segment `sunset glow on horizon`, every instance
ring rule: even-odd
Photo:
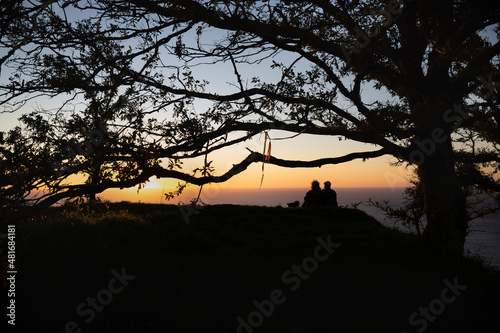
[[[403,167],[390,167],[388,157],[373,158],[364,162],[354,161],[336,165],[327,165],[320,168],[286,168],[273,165],[265,164],[264,169],[264,176],[261,189],[283,189],[287,188],[294,189],[303,188],[305,192],[310,186],[311,180],[318,180],[321,184],[327,180],[331,182],[334,189],[343,188],[401,188],[409,185],[408,179],[411,173]],[[160,203],[175,203],[180,202],[178,197],[170,201],[165,201],[165,193],[174,191],[179,180],[168,178],[160,178],[152,177],[138,192],[138,186],[127,189],[109,189],[97,195],[103,200],[108,200],[113,202],[120,201]],[[254,190],[259,190],[262,176],[262,163],[254,163],[246,170],[223,183],[214,183],[205,185],[202,193],[213,193],[225,190],[249,189]],[[200,186],[189,185],[181,196],[180,201],[187,201],[197,196]],[[215,175],[223,174],[223,169],[216,169]]]

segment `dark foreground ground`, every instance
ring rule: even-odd
[[[17,227],[16,332],[27,332],[295,332],[500,332],[500,278],[498,273],[482,266],[479,260],[467,259],[458,267],[452,268],[438,262],[421,248],[417,237],[386,228],[362,212],[350,209],[314,210],[235,206],[212,206],[193,211],[181,211],[177,206],[124,204],[56,208],[29,223]]]

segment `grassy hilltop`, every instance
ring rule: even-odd
[[[17,328],[42,332],[183,332],[415,332],[497,332],[500,327],[500,273],[484,267],[478,260],[467,259],[457,267],[449,267],[437,261],[421,247],[418,237],[384,227],[363,212],[351,209],[316,210],[224,205],[204,207],[195,211],[184,211],[190,218],[185,219],[178,206],[122,203],[118,204],[54,208],[17,229]]]

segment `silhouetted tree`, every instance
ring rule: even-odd
[[[317,135],[336,136],[375,145],[380,149],[311,161],[289,161],[266,155],[266,162],[286,167],[312,167],[390,154],[401,162],[417,165],[427,220],[426,234],[438,253],[454,257],[462,255],[467,226],[465,197],[457,172],[460,163],[471,163],[484,172],[475,181],[484,181],[485,172],[498,171],[499,118],[497,83],[498,79],[500,2],[491,0],[435,1],[426,0],[354,1],[147,1],[50,1],[35,5],[25,4],[17,11],[27,13],[27,17],[8,20],[0,44],[11,52],[2,59],[3,66],[13,69],[10,79],[1,81],[1,104],[10,110],[16,109],[35,94],[57,95],[68,93],[72,96],[82,91],[118,89],[132,89],[148,107],[142,114],[156,114],[163,118],[135,130],[148,134],[148,141],[136,141],[114,155],[115,160],[124,163],[125,158],[140,158],[144,153],[157,158],[173,158],[177,161],[207,154],[272,129]],[[247,158],[220,177],[207,176],[197,177],[157,163],[139,165],[135,178],[102,184],[96,192],[112,186],[132,186],[152,176],[177,178],[197,185],[224,181],[244,170],[251,163],[265,160],[261,153],[251,152]],[[233,85],[225,92],[212,90],[206,79],[223,75],[224,71],[209,72],[226,65],[231,67]],[[194,110],[198,99],[213,102],[206,110]],[[374,89],[380,92],[379,100],[373,101],[367,92]],[[469,147],[468,133],[473,133],[476,147]],[[265,74],[277,73],[274,79]]]
[[[478,169],[475,164],[465,166],[460,164],[458,167],[458,175],[461,187],[466,198],[466,218],[467,222],[493,214],[500,213],[500,200],[498,186],[491,176]],[[410,181],[412,185],[404,190],[403,195],[403,201],[400,205],[396,205],[389,200],[378,201],[370,198],[367,203],[370,206],[375,207],[384,212],[386,218],[393,221],[395,226],[399,223],[421,236],[425,226],[425,202],[421,183],[416,176]],[[469,170],[464,170],[464,168],[472,168]]]

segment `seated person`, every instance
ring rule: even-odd
[[[311,184],[311,190],[306,193],[302,207],[320,207],[322,204],[322,194],[320,186],[318,181],[314,180]]]
[[[324,184],[324,188],[321,192],[322,198],[322,205],[326,207],[338,207],[337,199],[337,195],[335,191],[331,188],[331,183],[327,180]]]

